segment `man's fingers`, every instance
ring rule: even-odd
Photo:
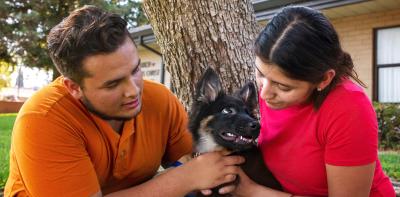
[[[238,156],[225,156],[223,159],[224,165],[225,165],[229,166],[242,164],[244,161],[245,163],[245,161],[244,157]]]
[[[225,194],[233,192],[236,188],[236,185],[229,185],[224,187],[223,187],[218,190],[218,193],[221,194]]]
[[[221,151],[221,154],[226,156],[231,154],[233,152],[226,149],[225,149]]]
[[[234,174],[229,174],[225,176],[224,181],[225,182],[231,182],[235,180],[236,179],[236,175]]]
[[[201,192],[202,194],[207,196],[212,194],[212,190],[208,189],[203,189],[205,190],[201,190]]]

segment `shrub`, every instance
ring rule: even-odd
[[[380,149],[400,150],[400,104],[390,104],[378,103],[374,103],[375,110],[377,115],[379,131],[378,136],[379,134],[379,143]]]

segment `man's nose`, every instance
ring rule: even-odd
[[[136,97],[139,93],[140,89],[137,81],[132,78],[129,80],[128,80],[125,86],[124,92],[124,96],[127,97]]]

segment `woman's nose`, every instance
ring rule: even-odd
[[[261,85],[260,97],[264,100],[268,100],[273,98],[275,95],[274,90],[273,92],[273,87],[272,87],[270,82],[266,79],[263,79]]]

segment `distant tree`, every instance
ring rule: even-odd
[[[47,70],[51,69],[55,70],[51,61],[47,54],[46,43],[46,36],[52,27],[57,24],[73,10],[84,5],[92,4],[121,15],[128,21],[130,29],[148,22],[141,9],[141,2],[125,0],[120,1],[116,0],[32,0],[28,1],[24,0],[2,0],[0,4],[0,61],[6,62],[12,65],[16,65],[16,60],[20,59],[23,64],[29,67],[34,67],[43,68]]]
[[[0,90],[1,90],[6,87],[9,87],[10,85],[11,78],[10,76],[14,68],[15,67],[10,66],[7,62],[0,60]]]

